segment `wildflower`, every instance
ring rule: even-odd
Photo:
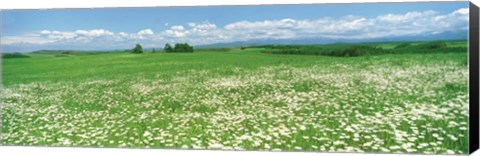
[[[267,144],[265,144],[264,147],[266,149],[270,149],[270,146]]]
[[[145,137],[151,136],[153,134],[149,133],[151,132],[145,131],[143,135]]]

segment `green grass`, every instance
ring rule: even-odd
[[[468,53],[417,53],[413,51],[409,53],[343,57],[270,54],[262,53],[263,47],[225,50],[204,50],[193,53],[152,53],[136,54],[116,52],[92,55],[77,54],[66,57],[53,57],[57,54],[29,54],[30,58],[16,59],[3,59],[2,124],[2,143],[8,145],[131,147],[151,148],[178,148],[325,151],[437,153],[468,153],[468,94],[467,90],[468,70],[465,61]],[[395,47],[398,43],[383,43],[385,47]],[[449,41],[448,45],[460,45]]]

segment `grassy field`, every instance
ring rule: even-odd
[[[29,54],[29,58],[2,59],[3,88],[2,93],[2,144],[9,145],[67,146],[212,149],[355,152],[460,153],[466,154],[468,150],[468,98],[467,85],[468,79],[467,52],[417,53],[403,53],[349,57],[271,54],[262,52],[265,48],[248,48],[244,50],[212,51],[205,50],[193,53],[149,53],[141,54],[121,53],[87,54],[56,57],[52,54]],[[466,42],[451,42],[456,47],[466,47]],[[379,46],[394,48],[397,43],[386,43]]]

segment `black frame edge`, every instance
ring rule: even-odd
[[[479,9],[474,3],[470,2],[469,7],[469,39],[468,43],[469,55],[469,73],[470,77],[469,82],[469,116],[469,153],[471,154],[476,151],[479,147],[479,121],[480,117],[479,106],[479,71],[479,15]]]

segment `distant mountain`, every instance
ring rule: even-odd
[[[365,39],[339,39],[317,38],[291,39],[272,39],[258,40],[240,41],[223,43],[219,43],[204,45],[200,45],[195,46],[193,47],[201,49],[204,48],[230,48],[246,46],[250,46],[270,44],[320,44],[343,43],[348,43],[371,42],[384,42],[407,41],[419,41],[442,40],[468,40],[468,31],[457,31],[453,32],[451,31],[449,32],[445,32],[437,34],[416,35],[408,36],[387,37],[383,38]]]

